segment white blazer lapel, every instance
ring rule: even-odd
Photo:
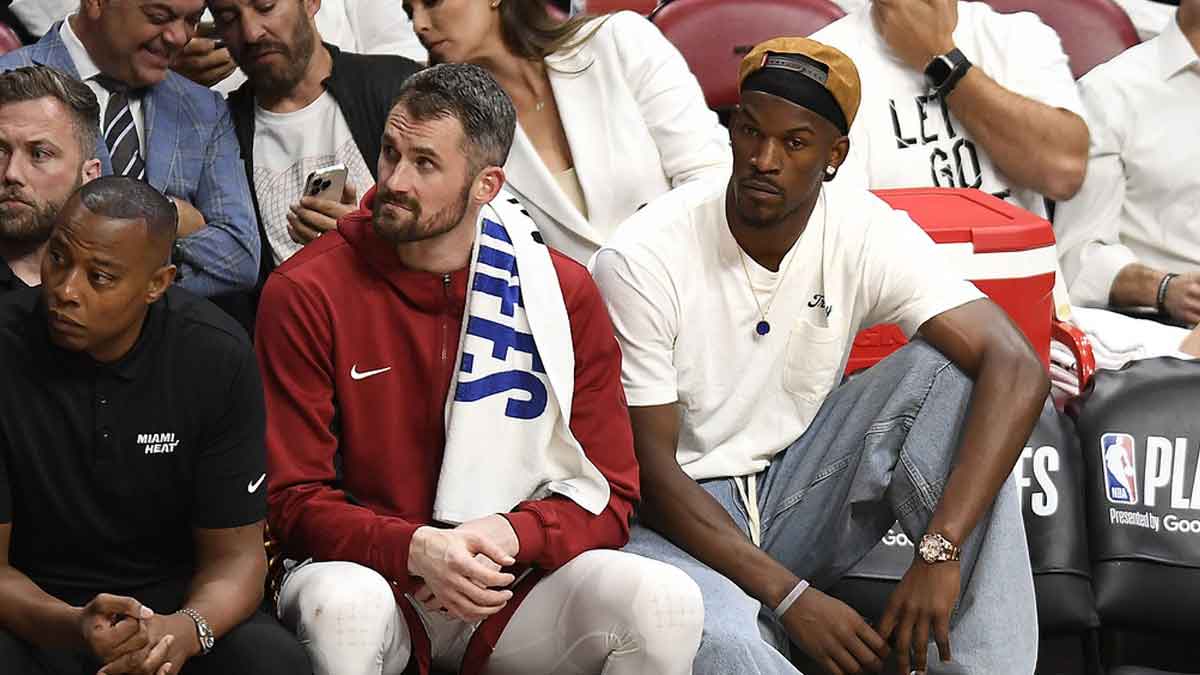
[[[576,54],[563,57],[553,56],[547,59],[549,78],[572,156],[573,164],[585,198],[591,223],[611,223],[614,219],[611,209],[614,204],[611,177],[622,168],[614,165],[614,159],[622,153],[610,143],[620,134],[610,133],[612,111],[606,100],[603,67],[586,45]],[[589,225],[590,238],[598,245],[604,243],[605,236],[602,230]]]
[[[585,218],[563,192],[537,153],[532,143],[519,124],[505,169],[510,187],[528,202],[534,205],[563,229],[585,239],[598,248],[604,241],[604,235],[589,223],[598,214],[606,214],[611,197],[603,177],[610,175],[610,153],[604,141],[607,136],[603,131],[606,124],[604,107],[597,98],[597,91],[603,87],[592,61],[596,58],[585,45],[569,53],[550,55],[546,60],[551,88],[572,156],[573,162],[591,218]]]
[[[505,166],[507,182],[511,189],[543,212],[561,228],[585,237],[599,246],[601,240],[598,234],[564,194],[538,154],[531,141],[518,123],[509,157]]]

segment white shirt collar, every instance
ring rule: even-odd
[[[1182,70],[1200,61],[1200,57],[1180,28],[1175,18],[1172,18],[1157,39],[1161,75],[1164,80],[1168,79]]]
[[[63,20],[60,30],[60,35],[69,55],[75,66],[80,80],[85,82],[102,73],[91,58],[85,47],[71,27],[71,20],[75,15],[73,14]]]

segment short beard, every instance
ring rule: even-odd
[[[301,15],[292,31],[292,46],[281,44],[270,45],[281,50],[286,65],[279,72],[267,65],[260,66],[248,65],[243,68],[261,94],[268,98],[277,98],[288,95],[304,77],[316,47],[315,33]]]
[[[66,202],[82,184],[82,178],[77,172],[74,184],[61,200],[47,200],[43,205],[35,205],[31,214],[18,215],[11,213],[4,207],[0,207],[0,240],[12,244],[33,246],[41,244],[48,240],[59,213]]]
[[[377,194],[372,209],[372,223],[376,233],[382,238],[396,245],[430,239],[443,235],[452,230],[461,223],[467,211],[472,180],[467,180],[464,185],[457,200],[436,213],[429,219],[427,227],[422,227],[420,205],[412,201],[401,199],[412,214],[407,224],[381,228],[382,206],[386,201],[381,194]]]

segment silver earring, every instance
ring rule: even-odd
[[[836,174],[837,170],[833,165],[827,165],[825,172],[826,176],[832,177]]]

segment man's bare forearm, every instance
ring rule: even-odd
[[[197,568],[184,606],[194,609],[204,617],[217,637],[222,636],[252,615],[262,601],[266,571],[265,551],[262,544],[262,523],[235,529],[243,542],[257,542],[257,544],[233,547],[199,556]]]
[[[1026,345],[1012,345],[1004,348],[990,349],[983,354],[977,374],[954,467],[929,526],[929,531],[939,532],[960,545],[990,507],[996,495],[1009,475],[1039,415],[1049,391],[1049,381],[1040,363]]]
[[[40,647],[79,650],[85,649],[80,624],[82,609],[72,606],[48,594],[24,574],[10,566],[2,566],[0,570],[0,627],[27,642]]]
[[[720,503],[675,465],[674,470],[667,468],[651,472],[644,465],[642,478],[643,500],[639,513],[643,521],[697,559],[733,581],[748,594],[770,607],[777,605],[798,581],[797,577],[751,542]]]
[[[1140,263],[1128,264],[1120,270],[1113,282],[1110,292],[1110,303],[1115,307],[1156,307],[1158,288],[1166,272],[1157,270]]]
[[[1074,113],[1038,102],[1005,89],[978,67],[972,67],[945,100],[952,112],[1005,176],[1020,186],[1030,188],[1054,200],[1065,200],[1074,195],[1082,185],[1086,169],[1089,136],[1086,123]]]
[[[640,467],[642,501],[639,513],[641,520],[697,559],[733,581],[748,594],[770,607],[775,607],[795,585],[799,579],[751,542],[720,503],[683,471],[676,457],[680,423],[677,409],[670,405],[630,407],[635,449]]]

